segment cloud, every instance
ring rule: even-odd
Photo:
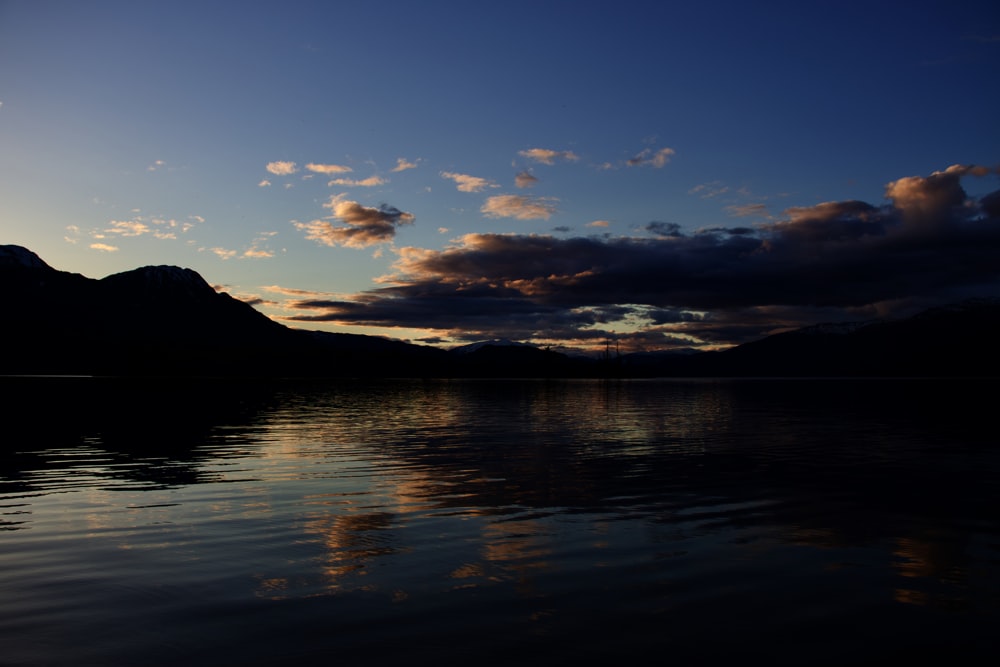
[[[304,297],[315,297],[328,296],[329,293],[295,288],[291,288],[275,285],[269,285],[259,288],[265,291],[275,293],[291,296]]]
[[[274,257],[274,252],[266,247],[269,239],[277,235],[277,232],[263,232],[254,238],[249,248],[242,253],[241,257],[247,259],[262,259]]]
[[[157,159],[152,164],[147,167],[147,171],[155,171],[164,166],[166,161]]]
[[[626,162],[627,166],[651,166],[655,168],[661,168],[667,164],[675,153],[674,149],[665,147],[655,151],[647,148]]]
[[[928,177],[904,177],[886,185],[886,196],[901,213],[910,225],[922,227],[944,224],[966,205],[966,194],[959,181],[964,175],[984,176],[990,173],[990,169],[980,166],[953,165],[942,171],[934,172]]]
[[[261,239],[256,239],[249,248],[241,252],[237,250],[220,247],[216,247],[208,248],[208,250],[224,261],[236,258],[243,259],[260,259],[274,257],[273,251],[260,247]]]
[[[609,227],[611,223],[606,220],[596,220],[586,224],[587,227],[601,228],[605,228]]]
[[[271,181],[267,179],[263,179],[258,183],[258,187],[268,187],[272,185]]]
[[[133,237],[142,235],[150,232],[150,226],[142,221],[134,218],[133,220],[109,221],[109,226],[104,231],[108,234],[114,234],[126,237]]]
[[[495,188],[499,186],[484,178],[463,174],[451,172],[441,172],[442,177],[451,180],[455,182],[459,191],[466,192],[479,192],[487,188]]]
[[[1000,190],[978,198],[968,196],[960,181],[993,172],[985,168],[958,165],[930,175],[901,178],[886,185],[886,203],[876,204],[851,200],[789,208],[775,220],[749,227],[712,226],[688,233],[675,223],[652,222],[643,229],[655,236],[565,238],[531,234],[467,234],[442,250],[400,247],[392,275],[383,277],[375,289],[336,300],[303,300],[294,319],[387,327],[431,328],[463,336],[486,333],[517,338],[581,340],[613,331],[616,322],[649,338],[717,345],[740,342],[772,332],[774,323],[786,328],[822,321],[847,320],[986,293],[1000,294],[1000,214]],[[508,202],[495,207],[509,214],[525,203]]]
[[[364,179],[346,179],[342,178],[338,179],[334,179],[328,182],[328,186],[338,185],[342,186],[365,187],[374,187],[386,184],[388,180],[376,175],[374,175]]]
[[[398,158],[396,166],[390,171],[394,172],[401,172],[405,170],[417,168],[418,164],[415,162],[410,162],[403,158]]]
[[[700,184],[690,189],[687,194],[697,195],[704,199],[710,199],[730,192],[730,187],[725,185],[718,181],[714,181],[709,183]]]
[[[285,161],[274,161],[276,162],[271,162],[266,165],[266,171],[275,175],[290,175],[296,173],[297,167],[295,162]]]
[[[767,206],[761,203],[754,203],[752,204],[734,205],[726,206],[725,210],[735,217],[768,217]]]
[[[338,195],[333,197],[324,206],[331,209],[334,217],[345,224],[338,226],[324,220],[314,220],[307,223],[293,222],[295,227],[306,233],[306,238],[330,246],[339,246],[355,248],[363,248],[393,240],[398,225],[411,224],[415,219],[413,215],[390,206],[367,207]]]
[[[213,253],[223,260],[228,260],[233,258],[238,255],[238,251],[219,247],[215,247],[208,249]]]
[[[242,256],[246,258],[270,258],[274,256],[273,251],[259,248],[255,246],[245,251]]]
[[[161,240],[172,240],[177,238],[178,234],[184,234],[194,228],[197,223],[204,222],[204,218],[200,216],[188,216],[185,220],[137,215],[130,220],[111,220],[105,228],[97,230],[92,230],[89,234],[92,238],[101,239],[111,236],[116,236],[122,238],[150,235]]]
[[[350,167],[341,165],[329,164],[308,163],[305,167],[309,171],[326,175],[335,174],[348,173],[354,171]],[[283,164],[291,164],[294,168],[294,163],[280,163]],[[294,172],[286,172],[290,174]]]
[[[239,295],[233,295],[233,297],[247,304],[255,307],[260,306],[266,306],[279,307],[282,305],[275,301],[265,299],[258,295],[251,294]],[[223,291],[220,287],[212,286],[218,291]]]
[[[480,209],[486,216],[493,218],[509,217],[522,220],[539,219],[547,219],[556,212],[553,198],[536,198],[513,195],[499,195],[489,197]]]
[[[645,231],[651,232],[657,236],[665,238],[671,237],[676,238],[684,236],[681,230],[681,225],[678,223],[653,221],[644,226]]]
[[[519,151],[519,155],[540,163],[548,165],[552,165],[557,160],[576,161],[580,158],[571,151],[557,151],[549,149],[537,148],[530,149]]]
[[[93,243],[88,246],[92,249],[104,252],[115,252],[119,251],[119,247],[101,243]]]
[[[515,186],[522,189],[533,187],[538,182],[537,178],[527,171],[522,171],[515,176]]]

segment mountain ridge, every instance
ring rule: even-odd
[[[813,325],[773,335],[719,352],[648,351],[598,359],[578,357],[507,340],[482,341],[446,350],[383,337],[293,329],[268,318],[248,304],[213,288],[194,270],[167,265],[146,266],[97,279],[55,269],[26,247],[0,245],[0,283],[10,298],[0,317],[10,353],[0,361],[0,374],[64,374],[162,376],[485,377],[872,376],[959,375],[1000,377],[1000,364],[994,343],[1000,336],[1000,298],[987,298],[942,305],[905,319]]]

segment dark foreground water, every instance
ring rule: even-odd
[[[995,432],[997,381],[884,380],[598,381],[409,381],[249,384],[202,382],[164,386],[85,379],[6,380],[0,470],[0,661],[1,665],[385,665],[726,664],[766,659],[764,664],[967,663],[995,659],[1000,633],[1000,440]]]

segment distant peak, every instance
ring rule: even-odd
[[[136,269],[133,272],[142,276],[147,280],[158,283],[179,283],[188,284],[207,285],[207,282],[194,270],[171,265],[158,265],[156,266],[147,266]]]
[[[915,316],[925,318],[949,314],[962,313],[987,309],[994,309],[1000,306],[1000,297],[974,297],[958,302],[943,305],[928,309]]]
[[[452,348],[451,349],[452,352],[463,353],[473,352],[482,348],[490,346],[495,347],[535,347],[528,343],[517,342],[504,338],[477,342]]]
[[[796,330],[796,333],[812,335],[846,335],[855,333],[858,330],[874,323],[874,319],[867,321],[833,322],[823,323],[812,325]]]
[[[19,245],[0,245],[0,266],[18,266],[26,268],[54,270],[42,260],[33,252]]]
[[[147,266],[108,276],[103,280],[112,283],[128,283],[154,289],[179,289],[196,292],[215,291],[195,270],[169,265],[160,265],[156,266]]]

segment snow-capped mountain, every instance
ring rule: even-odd
[[[485,347],[537,347],[528,343],[518,342],[507,339],[494,339],[492,340],[482,341],[450,348],[450,352],[461,354],[465,354],[477,351]]]

